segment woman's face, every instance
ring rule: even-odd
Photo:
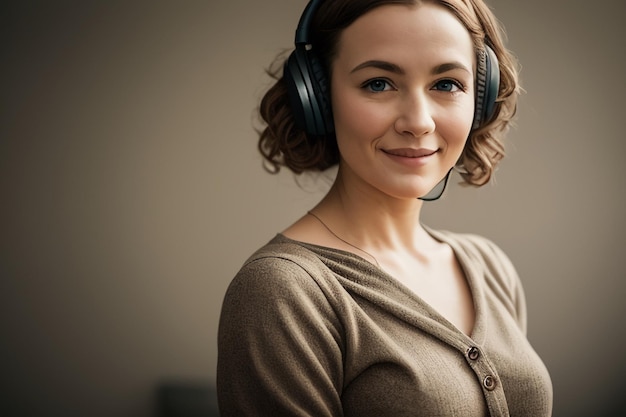
[[[447,10],[439,6],[428,3],[419,6],[387,5],[376,8],[362,16],[343,31],[339,39],[336,57],[332,64],[331,95],[336,135],[341,156],[340,169],[342,180],[346,185],[403,199],[424,196],[440,181],[459,158],[471,128],[474,108],[474,77],[475,55],[470,35],[463,25]]]

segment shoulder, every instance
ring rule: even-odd
[[[285,302],[309,299],[316,299],[318,303],[327,298],[326,283],[333,274],[313,252],[295,242],[278,235],[248,258],[231,282],[227,291],[225,302],[240,302],[255,303],[262,302],[266,305],[274,300]]]
[[[307,266],[316,265],[318,268],[321,264],[315,253],[294,241],[279,234],[249,257],[244,264],[243,268],[260,264],[278,265],[298,265],[303,269]]]
[[[478,265],[500,275],[508,276],[516,276],[516,272],[514,267],[506,253],[495,243],[491,240],[485,237],[479,235],[466,233],[457,233],[446,231],[430,231],[434,237],[450,245],[458,256],[464,257],[474,265]]]
[[[224,296],[220,320],[222,329],[231,328],[228,333],[234,334],[245,329],[249,334],[269,328],[290,328],[297,327],[304,323],[314,323],[321,319],[337,324],[336,303],[332,286],[328,282],[332,281],[332,274],[315,254],[293,242],[286,242],[284,238],[277,237],[261,248],[248,259],[232,280]]]
[[[258,250],[246,260],[235,278],[241,280],[254,280],[271,281],[275,282],[286,278],[290,280],[294,279],[301,280],[304,278],[318,275],[324,273],[326,268],[316,254],[296,242],[283,237],[282,235],[278,235]]]

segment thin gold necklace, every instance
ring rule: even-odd
[[[376,258],[372,254],[340,237],[319,217],[311,211],[306,212],[319,221],[334,237],[346,244],[350,246],[367,255],[373,259],[376,265],[380,268],[380,265]]]

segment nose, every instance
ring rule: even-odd
[[[394,125],[397,132],[403,135],[410,135],[415,137],[419,137],[432,132],[435,130],[435,122],[433,116],[433,105],[429,101],[427,95],[423,92],[413,92],[406,94],[398,104],[398,114]]]

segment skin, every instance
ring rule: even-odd
[[[465,28],[450,12],[438,5],[427,3],[415,6],[385,5],[366,13],[343,31],[339,39],[338,52],[331,69],[331,94],[337,139],[341,156],[337,178],[329,193],[312,211],[338,236],[360,249],[347,244],[332,234],[316,218],[306,215],[282,233],[293,239],[351,252],[375,264],[431,305],[466,334],[471,334],[475,313],[467,282],[450,247],[433,239],[419,223],[422,201],[416,198],[427,194],[459,159],[471,128],[474,106],[475,55],[470,35]]]

